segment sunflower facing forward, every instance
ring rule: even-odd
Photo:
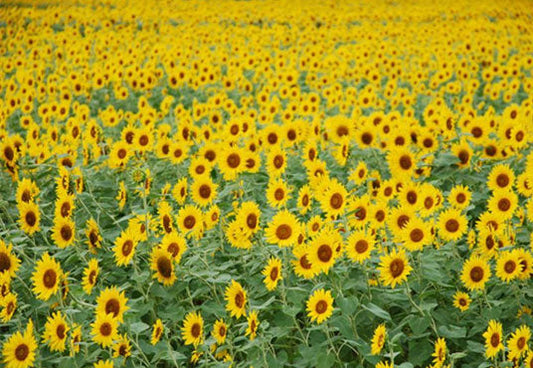
[[[20,261],[13,253],[13,248],[10,243],[7,247],[4,241],[0,239],[0,273],[6,273],[9,277],[13,277],[17,271],[20,265]]]
[[[461,275],[461,279],[465,286],[470,290],[480,290],[484,289],[486,283],[490,277],[491,273],[490,268],[487,262],[478,256],[473,256],[465,262],[463,266],[463,270]]]
[[[114,286],[110,288],[109,287],[102,291],[101,292],[96,301],[97,302],[96,313],[99,314],[106,314],[110,315],[114,318],[119,322],[123,322],[123,315],[129,308],[126,304],[128,300],[125,296],[125,291],[120,292],[116,286]]]
[[[385,286],[390,286],[393,288],[406,280],[412,269],[408,262],[407,257],[404,250],[398,251],[394,249],[389,254],[383,255],[380,259],[380,264],[378,268],[380,275],[380,279]]]
[[[482,334],[485,339],[485,354],[487,358],[494,358],[498,353],[500,351],[504,349],[504,346],[502,342],[503,337],[502,332],[502,324],[494,320],[490,320],[487,330]]]
[[[19,330],[10,336],[4,344],[2,349],[3,361],[6,364],[6,368],[23,368],[32,367],[35,360],[35,352],[38,346],[33,331],[33,322],[30,320],[23,335]]]
[[[151,270],[155,272],[152,277],[155,278],[166,286],[170,286],[175,282],[176,278],[174,271],[174,260],[172,255],[166,250],[158,247],[154,247],[152,251],[151,258]]]
[[[43,334],[43,339],[49,346],[51,351],[56,351],[63,352],[66,347],[67,332],[70,330],[65,320],[65,318],[61,312],[57,312],[50,316],[49,316],[45,325],[45,330]]]
[[[226,288],[225,293],[225,300],[227,301],[226,308],[230,313],[232,317],[240,318],[241,316],[245,314],[245,308],[247,300],[247,294],[239,282],[232,280],[230,285]]]
[[[41,259],[37,262],[35,271],[32,276],[33,286],[33,291],[38,299],[46,301],[59,290],[59,286],[63,273],[59,264],[52,256],[51,258],[46,252]]]
[[[191,312],[186,315],[183,326],[181,330],[182,336],[186,345],[193,345],[196,347],[203,342],[203,327],[204,323],[203,319],[199,313],[195,312]]]
[[[333,298],[330,290],[326,291],[323,289],[318,289],[310,296],[307,302],[306,308],[308,315],[312,321],[316,321],[316,323],[321,324],[325,320],[331,316],[333,312]]]

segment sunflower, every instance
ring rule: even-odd
[[[423,221],[416,217],[409,220],[405,226],[401,233],[401,239],[404,245],[408,250],[413,251],[420,250],[427,245],[432,244],[433,240],[432,228],[430,224]]]
[[[482,334],[485,339],[485,356],[490,359],[495,357],[498,353],[504,349],[504,346],[502,342],[503,337],[502,332],[502,324],[494,320],[490,320],[488,326],[487,330]]]
[[[336,259],[340,254],[343,244],[341,235],[335,229],[324,228],[317,236],[313,238],[309,244],[309,261],[321,271],[327,274],[335,262]]]
[[[93,288],[96,284],[97,280],[100,270],[97,259],[93,258],[88,263],[87,267],[84,269],[82,281],[82,286],[85,293],[89,295],[91,294]]]
[[[118,339],[117,340],[113,345],[113,357],[116,358],[121,357],[125,358],[130,356],[131,354],[131,344],[129,339],[126,334],[121,334],[123,335],[118,335]]]
[[[85,232],[87,239],[87,244],[91,253],[95,253],[97,248],[100,248],[102,243],[102,237],[98,225],[94,219],[90,218],[86,224],[86,228]]]
[[[276,244],[281,247],[290,246],[296,244],[299,236],[301,232],[300,225],[295,215],[291,214],[288,210],[281,210],[273,216],[269,225],[265,231],[265,234],[268,242],[272,244]]]
[[[37,342],[33,333],[33,322],[30,320],[23,335],[19,330],[9,337],[4,344],[2,349],[3,361],[5,364],[6,368],[27,368],[33,366],[35,359],[35,352],[38,347]]]
[[[507,360],[519,359],[529,350],[528,343],[531,336],[531,331],[529,327],[525,325],[521,325],[520,327],[515,330],[507,341],[508,355]]]
[[[191,196],[194,202],[200,206],[203,207],[209,206],[217,196],[217,191],[218,185],[214,184],[211,179],[207,176],[203,176],[196,179],[191,186]]]
[[[164,331],[164,327],[162,323],[161,319],[157,319],[153,326],[152,330],[151,343],[152,345],[156,345],[157,343],[160,339]]]
[[[499,190],[494,192],[492,196],[488,202],[488,209],[502,220],[506,220],[511,218],[517,207],[518,203],[518,196],[514,192],[505,190]]]
[[[9,274],[5,273],[0,273],[0,301],[10,293],[11,276]]]
[[[12,293],[8,293],[7,295],[0,298],[0,305],[3,309],[0,313],[0,317],[4,323],[10,321],[15,312],[15,311],[17,307],[17,299],[16,295]]]
[[[218,224],[220,217],[221,214],[220,209],[217,205],[212,205],[204,214],[204,220],[205,230],[209,230],[213,228],[216,224]]]
[[[194,157],[190,162],[188,170],[189,176],[196,180],[197,180],[203,177],[209,177],[212,170],[212,164],[206,158],[202,157]]]
[[[184,177],[178,181],[174,186],[172,190],[172,196],[176,202],[180,205],[184,204],[187,197],[187,177]]]
[[[119,189],[115,198],[118,202],[119,209],[121,210],[124,208],[126,201],[127,197],[127,193],[125,185],[123,181],[121,181],[119,185]]]
[[[307,213],[311,207],[313,197],[311,191],[310,187],[307,183],[306,185],[302,186],[299,191],[298,194],[298,206],[301,214],[303,215]]]
[[[34,181],[30,179],[24,178],[18,182],[16,194],[16,201],[19,206],[22,203],[28,203],[35,202],[36,197],[38,196],[40,191],[38,187]]]
[[[348,180],[353,181],[356,185],[360,185],[367,180],[368,168],[365,162],[363,161],[359,161],[357,165],[353,171],[349,174]]]
[[[151,270],[155,271],[151,278],[156,278],[159,282],[166,286],[170,286],[175,282],[176,278],[174,271],[174,258],[172,254],[165,249],[158,247],[154,247],[151,254]]]
[[[512,251],[505,251],[500,253],[497,260],[496,265],[496,275],[503,281],[507,283],[512,280],[516,278],[520,275],[521,269],[519,254],[514,250]]]
[[[112,346],[114,340],[116,340],[118,336],[117,328],[118,320],[112,316],[114,315],[112,314],[101,313],[96,315],[96,320],[91,325],[92,329],[93,341],[99,344],[104,348]]]
[[[80,348],[81,338],[82,335],[81,326],[75,323],[72,326],[71,332],[70,345],[70,356],[74,356],[75,354],[79,352]]]
[[[262,281],[265,283],[267,290],[271,291],[276,288],[279,281],[283,279],[281,272],[282,263],[280,259],[273,257],[269,259],[268,263],[264,269],[263,269],[262,273],[266,278]]]
[[[267,200],[269,205],[272,207],[278,208],[282,207],[286,204],[290,197],[290,190],[286,183],[282,179],[278,178],[270,181],[267,188],[266,195]]]
[[[203,232],[203,213],[195,206],[190,205],[186,205],[179,210],[177,218],[178,226],[180,230],[184,233],[186,237],[190,238],[191,237],[198,239],[200,238]]]
[[[463,236],[467,229],[467,220],[465,216],[461,214],[459,210],[449,208],[440,214],[439,217],[438,224],[439,234],[441,238],[447,241],[455,241]]]
[[[466,140],[462,140],[461,142],[452,146],[452,153],[456,156],[458,160],[457,165],[461,168],[465,168],[470,166],[471,159],[473,155],[473,151],[472,149]]]
[[[131,157],[132,153],[130,146],[127,142],[121,141],[114,142],[110,151],[107,163],[110,168],[120,168],[125,167]]]
[[[135,253],[136,248],[138,243],[138,235],[130,229],[125,229],[127,230],[121,232],[120,236],[116,238],[115,243],[114,250],[115,261],[118,266],[123,266],[128,264],[132,259]]]
[[[172,257],[175,262],[179,263],[183,254],[187,249],[187,244],[186,239],[175,231],[171,232],[171,233],[164,235],[158,247],[168,252]]]
[[[397,147],[391,150],[387,156],[387,161],[389,165],[391,176],[397,178],[397,177],[402,178],[410,179],[413,175],[416,167],[416,156],[412,153],[410,149],[403,147]]]
[[[518,248],[514,250],[517,254],[520,266],[520,272],[518,278],[522,280],[528,280],[533,272],[533,254],[529,251],[522,248]]]
[[[245,336],[249,336],[250,340],[254,340],[257,334],[257,330],[260,323],[257,316],[257,311],[252,311],[248,313],[247,320],[247,328],[245,332]]]
[[[287,155],[285,151],[277,145],[276,147],[272,148],[267,155],[267,159],[266,164],[267,174],[272,178],[278,177],[284,173],[286,169],[287,165]]]
[[[217,163],[223,176],[225,181],[231,181],[235,179],[245,168],[244,154],[243,150],[234,146],[223,149],[218,159]]]
[[[216,340],[217,344],[222,345],[226,341],[228,326],[221,318],[214,323],[213,328],[211,333],[212,337]]]
[[[114,368],[114,364],[113,361],[108,359],[109,360],[99,360],[95,363],[94,364],[93,368]]]
[[[4,273],[7,274],[10,278],[13,277],[19,268],[20,264],[20,260],[12,253],[13,248],[10,243],[7,247],[4,241],[0,239],[0,274]]]
[[[453,305],[457,308],[462,312],[466,311],[469,307],[471,302],[471,298],[470,297],[467,293],[457,291],[454,295],[454,300]]]
[[[230,285],[225,289],[225,299],[227,302],[226,306],[226,310],[230,312],[230,316],[238,318],[245,314],[245,309],[247,301],[247,294],[239,282],[232,280]]]
[[[119,322],[123,321],[123,313],[129,309],[126,304],[128,300],[125,296],[125,291],[120,292],[116,286],[110,288],[108,286],[105,290],[101,291],[99,295],[96,300],[97,306],[95,312],[99,315],[110,315]]]
[[[397,251],[395,248],[388,254],[383,255],[380,259],[380,263],[378,269],[380,273],[379,277],[382,283],[386,286],[390,286],[393,288],[405,281],[412,270],[412,268],[409,264],[404,250]]]
[[[56,312],[51,316],[49,316],[45,325],[45,329],[43,335],[43,339],[49,346],[51,351],[57,351],[62,352],[66,349],[66,345],[67,333],[69,329],[64,316],[60,312]]]
[[[56,217],[54,220],[54,225],[52,231],[52,239],[56,245],[60,248],[64,248],[73,244],[75,239],[75,224],[70,218]]]
[[[352,214],[349,217],[349,225],[358,228],[363,228],[371,220],[370,215],[370,199],[368,195],[360,197],[352,197],[349,206],[348,212]]]
[[[247,201],[242,203],[240,207],[236,212],[236,219],[240,226],[248,230],[252,235],[261,229],[259,223],[260,219],[261,211],[257,203],[251,201]]]
[[[384,324],[380,324],[374,331],[374,333],[371,342],[371,354],[374,355],[379,355],[381,352],[383,348],[387,334],[386,328]]]
[[[471,197],[471,193],[468,187],[461,185],[457,185],[452,188],[448,196],[448,200],[453,207],[460,210],[465,209],[469,205]]]
[[[60,264],[52,257],[51,258],[46,252],[39,261],[37,261],[35,270],[32,276],[33,287],[33,291],[38,299],[46,301],[59,290],[59,284],[63,274]]]
[[[478,256],[472,256],[464,263],[462,272],[461,279],[464,285],[470,290],[484,289],[486,283],[491,276],[491,272],[489,264],[482,258]]]
[[[312,321],[316,321],[316,323],[320,324],[331,316],[333,312],[333,298],[330,290],[326,291],[323,289],[318,289],[311,295],[307,301],[306,306],[306,310],[308,314]]]
[[[160,221],[160,225],[162,232],[168,234],[174,231],[172,208],[169,203],[163,200],[163,201],[159,202],[157,209],[158,215]]]
[[[29,235],[31,235],[36,232],[40,230],[40,214],[38,205],[34,202],[24,203],[20,203],[18,207],[20,215],[19,220],[20,226],[23,231]]]
[[[491,171],[488,177],[487,181],[487,185],[490,190],[494,191],[507,190],[511,190],[514,185],[515,179],[515,174],[509,165],[499,164],[494,167]]]
[[[345,244],[345,251],[347,255],[351,260],[355,262],[362,263],[366,260],[370,258],[371,253],[374,248],[375,244],[375,235],[367,234],[364,230],[356,230],[350,235]]]
[[[75,208],[74,201],[74,196],[70,194],[66,193],[62,193],[56,200],[55,205],[55,215],[54,213],[55,218],[61,217],[66,218],[70,218],[72,215]]]
[[[336,218],[344,212],[346,205],[348,195],[347,191],[342,184],[335,180],[329,180],[326,191],[320,194],[318,198],[322,209],[326,214],[330,217]]]
[[[195,349],[203,340],[203,328],[204,322],[202,316],[197,312],[189,312],[186,316],[181,329],[181,334],[184,341],[185,345],[194,345]]]
[[[394,368],[394,365],[390,363],[386,362],[378,362],[375,367],[376,368]]]
[[[431,355],[434,357],[433,362],[435,367],[442,367],[446,358],[447,349],[446,342],[444,338],[438,338],[436,342],[435,341],[434,353]]]
[[[313,266],[309,260],[309,245],[298,245],[293,248],[293,254],[297,259],[291,261],[296,275],[308,279],[313,278],[319,272],[318,268]]]

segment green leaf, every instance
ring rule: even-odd
[[[145,323],[141,322],[137,322],[130,324],[130,331],[135,334],[139,334],[144,331],[148,329],[150,326]]]
[[[444,337],[453,339],[454,338],[462,338],[466,337],[466,328],[464,327],[452,326],[454,325],[447,326],[443,325],[438,328],[439,333]]]
[[[389,313],[378,306],[372,303],[367,304],[369,305],[362,305],[363,308],[369,311],[373,314],[382,319],[384,319],[388,321],[391,321],[391,317]]]

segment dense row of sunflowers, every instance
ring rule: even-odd
[[[186,366],[242,366],[533,367],[532,343],[533,209],[533,35],[531,2],[518,0],[506,3],[446,1],[394,2],[297,1],[179,2],[169,1],[102,1],[35,4],[6,1],[0,6],[0,305],[2,362],[9,368],[41,367]]]

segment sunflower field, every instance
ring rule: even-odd
[[[468,368],[533,367],[533,2],[529,0],[272,0],[60,0],[2,0],[0,10],[0,367],[97,367],[463,367]]]

